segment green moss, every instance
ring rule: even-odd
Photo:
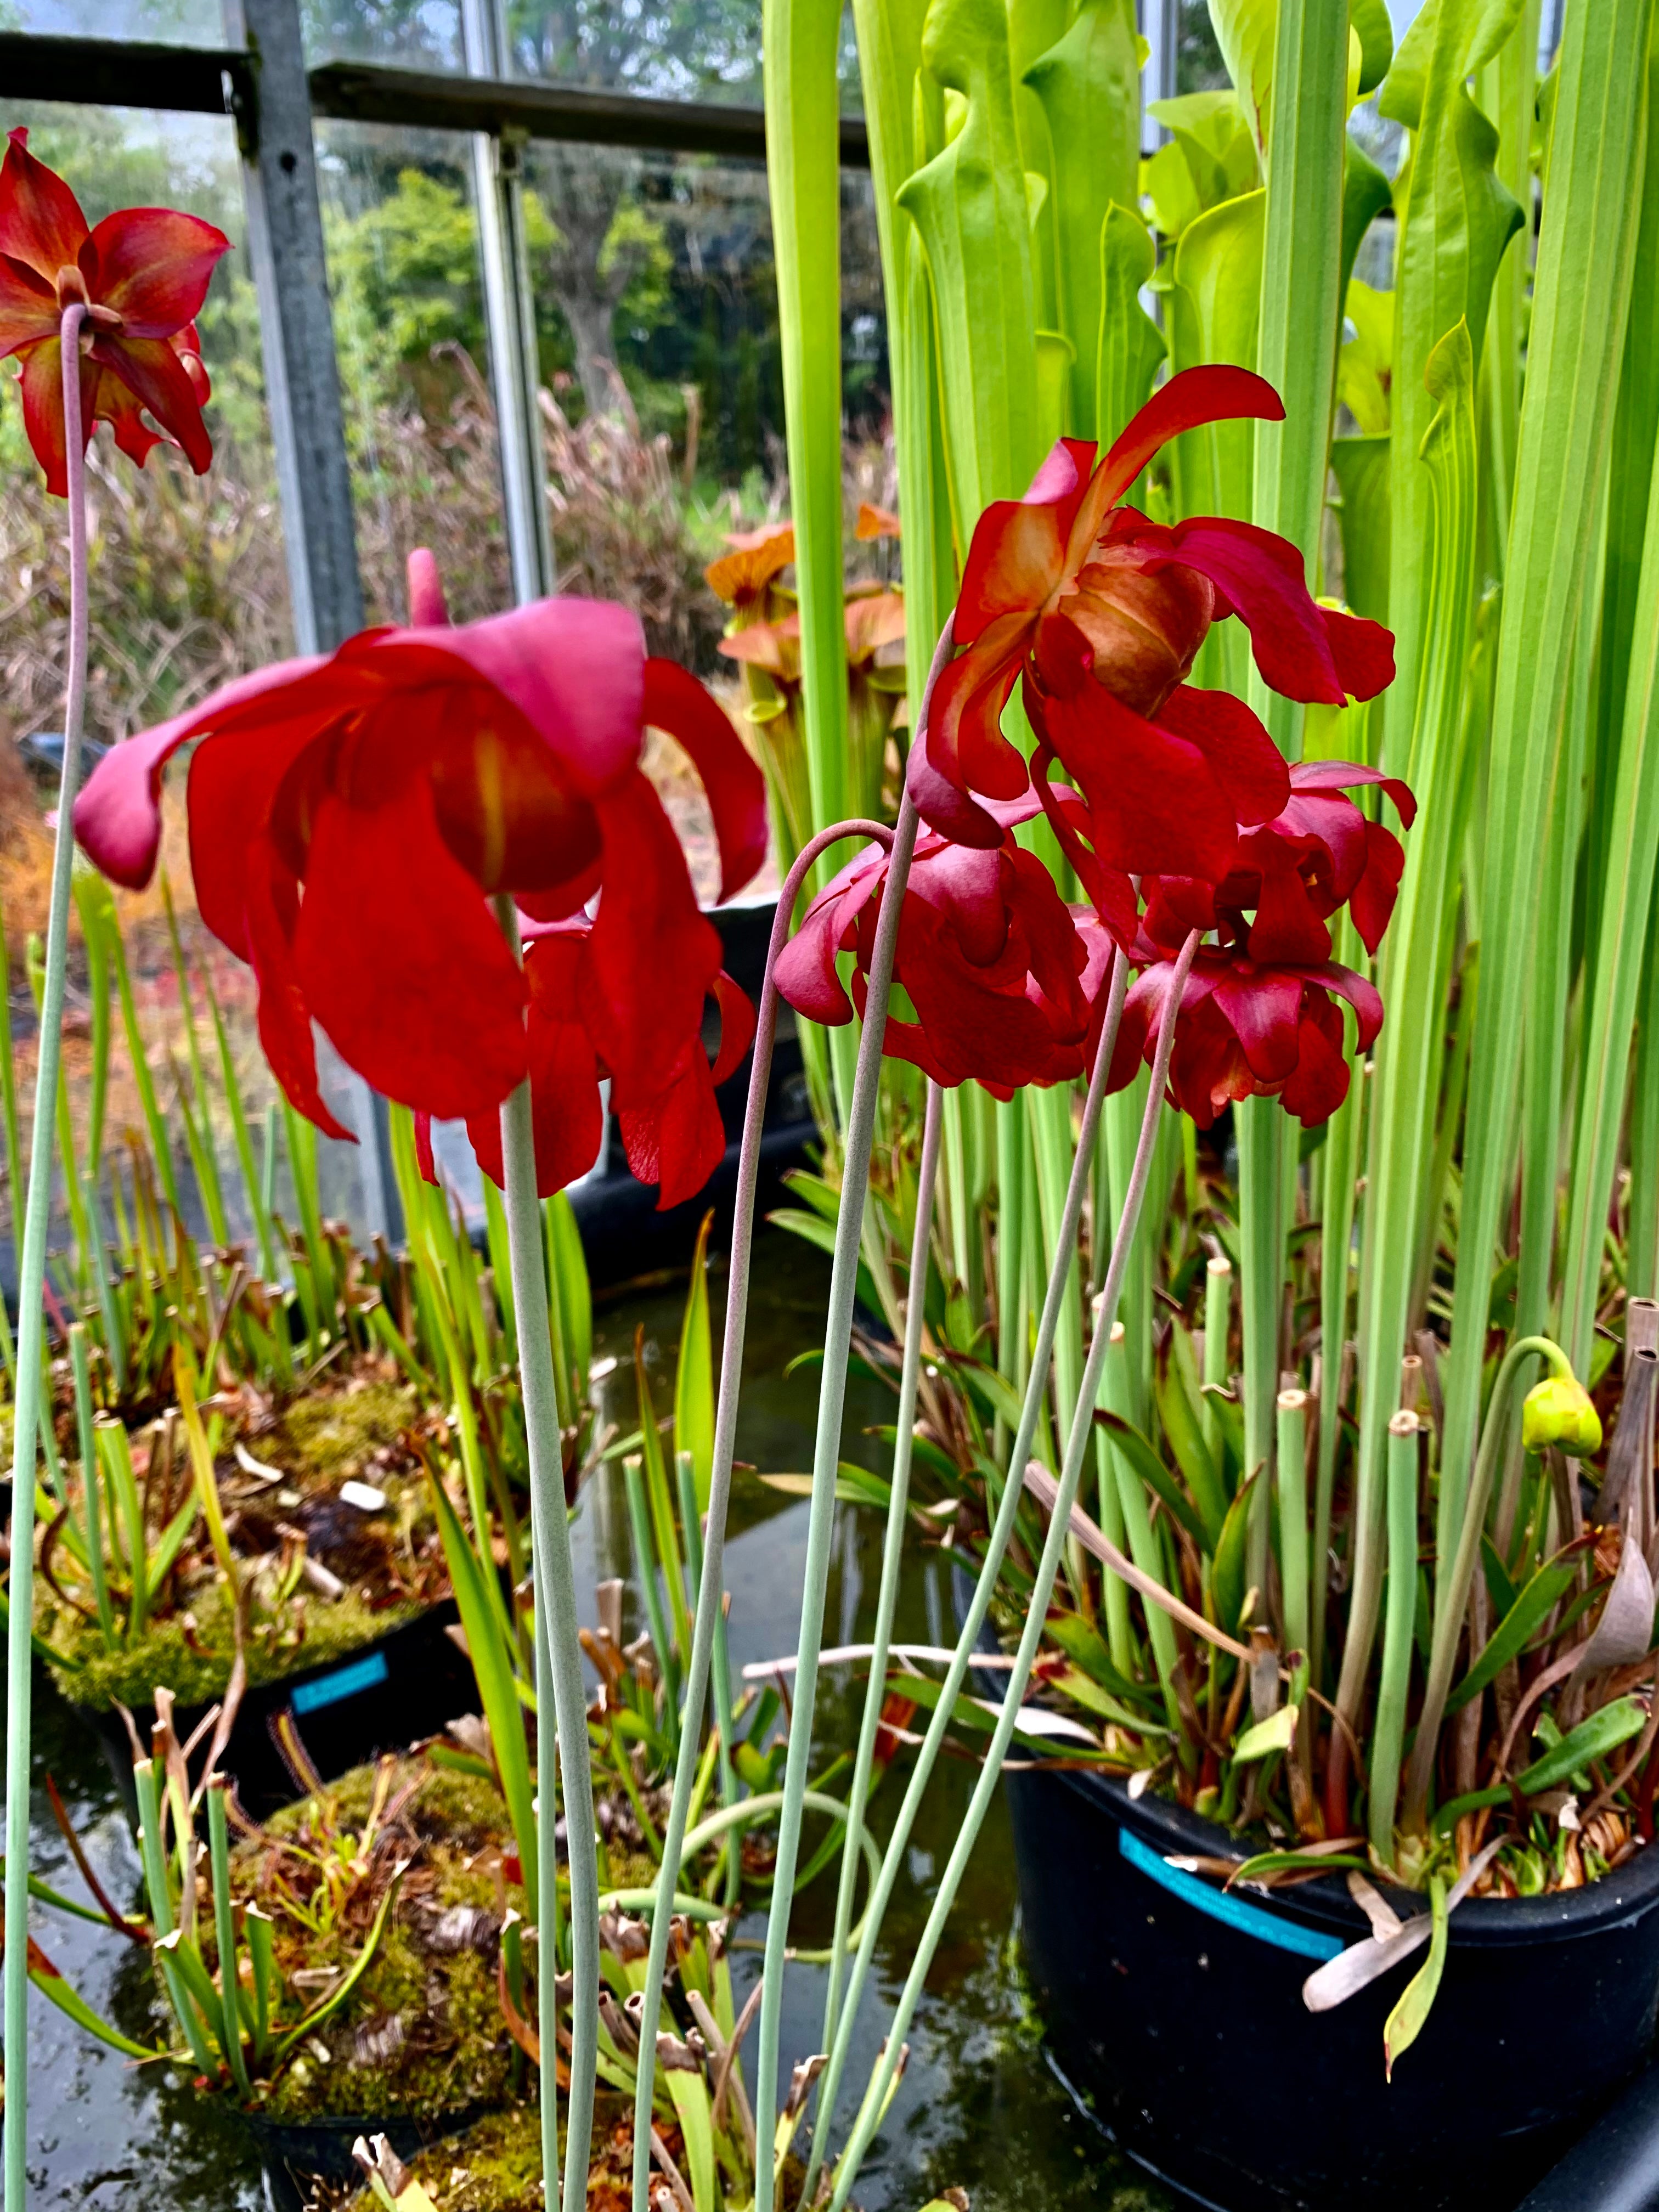
[[[331,2114],[432,2118],[503,2105],[521,2085],[526,2066],[507,2033],[499,2005],[495,1956],[434,1941],[435,1923],[454,1906],[475,1907],[493,1917],[502,1905],[494,1858],[477,1863],[486,1845],[512,1847],[505,1807],[492,1784],[416,1760],[397,1761],[390,1790],[382,1793],[382,1828],[375,1844],[386,1878],[397,1861],[405,1863],[398,1893],[371,1964],[345,2003],[310,2036],[275,2080],[256,2089],[258,2108],[274,2119],[310,2120]],[[367,1917],[384,1892],[376,1881],[362,1891],[353,1924],[317,1936],[283,1909],[281,1883],[272,1884],[273,1843],[350,1853],[359,1844],[376,1791],[377,1769],[355,1769],[323,1795],[286,1808],[233,1856],[232,1889],[272,1914],[277,1965],[294,1991],[296,1974],[348,1966],[360,1954]],[[387,1832],[384,1816],[416,1778],[421,1784]],[[505,1901],[523,1911],[523,1892],[509,1886]]]
[[[534,2103],[519,2103],[485,2116],[464,2134],[435,2146],[415,2161],[410,2169],[444,2212],[544,2212],[539,2112]],[[597,2099],[586,2195],[587,2212],[628,2212],[632,2201],[632,2104],[602,2091]],[[684,2147],[678,2128],[666,2123],[662,2128],[670,2154],[684,2170]],[[793,2160],[789,2166],[798,2191],[805,2174]]]
[[[181,1708],[201,1704],[223,1694],[234,1656],[232,1627],[222,1584],[213,1581],[191,1593],[193,1645],[179,1615],[153,1623],[136,1644],[106,1651],[95,1626],[60,1607],[43,1589],[40,1596],[41,1633],[71,1664],[52,1669],[58,1689],[72,1703],[100,1711],[111,1711],[117,1701],[133,1706],[150,1704],[157,1684],[171,1687]],[[295,1645],[253,1638],[246,1649],[250,1685],[275,1681],[347,1656],[419,1614],[422,1608],[413,1603],[373,1608],[349,1589],[338,1600],[326,1603],[313,1599],[306,1605],[304,1640]]]
[[[359,1472],[378,1452],[394,1450],[403,1433],[415,1424],[420,1406],[414,1387],[374,1380],[330,1393],[312,1393],[295,1401],[286,1408],[276,1426],[261,1436],[254,1448],[256,1455],[304,1480],[325,1478],[332,1484]]]

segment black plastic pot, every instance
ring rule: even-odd
[[[434,2143],[464,2130],[480,2116],[480,2107],[475,2106],[427,2118],[324,2116],[309,2122],[275,2119],[254,2111],[241,2114],[259,2150],[269,2185],[268,2197],[276,2212],[301,2212],[313,2179],[344,2185],[364,2179],[351,2154],[355,2141],[384,2135],[398,2157],[408,2163]]]
[[[1650,2066],[1526,2199],[1519,2212],[1659,2212],[1659,2067]]]
[[[1248,1897],[1167,1863],[1170,1856],[1218,1855],[1234,1847],[1212,1823],[1094,1774],[1038,1768],[1009,1775],[1024,1948],[1057,2060],[1133,2156],[1170,2184],[1223,2212],[1509,2212],[1642,2066],[1659,2011],[1659,1848],[1649,1848],[1598,1883],[1545,1899],[1466,1901],[1452,1917],[1443,1978],[1427,2027],[1384,2081],[1382,2025],[1423,1952],[1334,2010],[1310,2014],[1299,1992],[1314,1966],[1367,1933],[1367,1923],[1337,1877]]]
[[[290,1711],[306,1752],[325,1780],[331,1780],[380,1753],[440,1732],[453,1717],[477,1710],[477,1693],[471,1664],[447,1629],[459,1618],[453,1600],[446,1600],[379,1639],[334,1661],[248,1689],[242,1700],[220,1769],[234,1779],[242,1808],[259,1820],[295,1799],[295,1784],[277,1748],[274,1725],[285,1711]],[[131,1741],[118,1713],[80,1707],[100,1735],[132,1818],[136,1818]],[[208,1706],[183,1708],[174,1714],[175,1730],[185,1741]],[[155,1711],[147,1705],[133,1711],[140,1741],[147,1745]]]

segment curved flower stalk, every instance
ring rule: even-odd
[[[230,245],[224,233],[195,216],[167,209],[127,209],[89,227],[69,184],[28,152],[27,128],[12,129],[0,170],[0,359],[19,358],[25,429],[52,494],[68,497],[70,448],[83,456],[98,420],[109,422],[118,447],[140,465],[163,440],[181,448],[198,476],[211,464],[211,445],[201,410],[210,392],[194,325],[215,267]],[[71,415],[64,397],[63,317],[72,304],[82,310],[73,348],[79,362],[77,404]]]
[[[709,794],[727,896],[756,872],[766,849],[763,778],[696,679],[645,654],[637,618],[619,606],[567,598],[450,629],[429,555],[411,556],[412,627],[366,631],[326,658],[283,663],[227,685],[187,713],[131,739],[101,762],[76,806],[76,830],[87,853],[118,883],[147,883],[159,847],[161,778],[174,750],[196,738],[186,794],[198,903],[209,928],[256,970],[262,1044],[285,1095],[325,1133],[345,1138],[319,1091],[310,1022],[320,1024],[346,1061],[386,1096],[426,1115],[486,1124],[538,1062],[550,1073],[565,1051],[593,1100],[596,1058],[610,1071],[614,1103],[642,1153],[654,1148],[679,1194],[707,1154],[712,1090],[697,1066],[705,1000],[721,975],[719,935],[699,910],[675,832],[638,763],[647,723],[669,730],[693,758]],[[549,1176],[578,1174],[585,1105],[546,1080],[537,1085],[539,1150]],[[566,925],[567,944],[526,972],[503,940],[489,902],[505,894],[535,924]]]
[[[1103,1287],[1093,1304],[1093,1333],[1079,1398],[1073,1413],[1059,1487],[1029,1601],[1024,1627],[992,1739],[941,1880],[836,2177],[831,2212],[846,2205],[859,2166],[883,2111],[899,2061],[899,2052],[998,1781],[1037,1652],[1085,1458],[1093,1437],[1094,1417],[1133,1240],[1150,1176],[1163,1089],[1175,1038],[1174,1024],[1162,1021],[1147,1107]],[[1190,933],[1174,967],[1170,991],[1177,999],[1198,945],[1197,931]],[[1073,1255],[1063,1247],[1057,1253],[1050,1285],[1063,1285]],[[1017,1495],[1023,1481],[1024,1462],[1011,1468],[1007,1494]]]
[[[681,1719],[683,1739],[695,1744],[700,1735],[723,1590],[723,1559],[746,1326],[750,1271],[764,1115],[775,1037],[779,995],[776,974],[796,902],[817,861],[832,845],[849,836],[871,837],[884,850],[890,847],[895,833],[879,823],[854,820],[833,825],[807,841],[787,873],[775,909],[754,1036],[754,1048],[737,1179],[708,1510],[704,1520],[702,1563]],[[655,2075],[656,2030],[665,1972],[672,1913],[654,1912],[640,2031],[633,2185],[635,2212],[647,2212],[650,2165],[649,2119]],[[658,1896],[672,1899],[683,1856],[696,1762],[683,1758],[676,1766],[669,1815],[664,1830]]]
[[[0,356],[21,356],[25,427],[51,492],[68,500],[70,599],[64,746],[47,926],[31,1151],[18,1282],[19,1325],[12,1456],[11,1579],[7,1659],[6,1863],[17,1875],[5,1887],[3,2194],[7,2205],[24,2206],[27,2197],[28,1927],[33,1519],[44,1331],[43,1294],[58,1095],[74,842],[71,816],[77,787],[86,695],[88,632],[85,453],[96,420],[109,420],[120,448],[141,464],[159,438],[142,419],[145,407],[182,444],[198,474],[210,465],[212,447],[199,410],[206,390],[191,324],[227,240],[211,226],[175,210],[126,210],[89,229],[70,186],[27,152],[26,131],[12,131],[0,172]]]

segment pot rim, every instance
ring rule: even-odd
[[[1532,1898],[1468,1899],[1456,1911],[1454,1929],[1460,1947],[1498,1948],[1570,1940],[1626,1923],[1659,1907],[1659,1847],[1644,1846],[1619,1869],[1581,1888]],[[1238,1846],[1229,1832],[1199,1814],[1148,1793],[1133,1800],[1124,1782],[1084,1769],[1053,1767],[1047,1773],[1081,1794],[1094,1808],[1164,1855],[1235,1856]],[[1282,1916],[1291,1923],[1357,1940],[1370,1933],[1370,1923],[1335,1875],[1297,1885],[1293,1890],[1250,1888],[1239,1893],[1255,1910]],[[1425,1897],[1389,1887],[1387,1899],[1402,1917],[1427,1911]],[[1195,1873],[1188,1877],[1219,1895],[1212,1878]]]

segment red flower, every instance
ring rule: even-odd
[[[1074,775],[1087,757],[1101,780],[1133,775],[1158,800],[1139,814],[1148,837],[1185,853],[1187,873],[1205,874],[1232,831],[1227,785],[1198,733],[1216,717],[1218,695],[1184,692],[1182,685],[1212,622],[1237,613],[1250,629],[1257,665],[1267,684],[1295,699],[1336,703],[1373,696],[1393,679],[1392,639],[1380,626],[1318,606],[1307,593],[1300,555],[1287,542],[1245,523],[1200,516],[1167,528],[1116,502],[1163,445],[1177,433],[1224,418],[1283,419],[1282,404],[1266,381],[1238,368],[1215,367],[1183,371],[1152,396],[1102,460],[1085,441],[1059,441],[1022,501],[994,503],[975,530],[954,623],[954,642],[965,648],[936,686],[925,742],[910,754],[910,789],[924,820],[961,842],[994,847],[1000,829],[971,794],[1010,800],[1027,788],[1026,763],[1000,730],[1001,713],[1023,668],[1041,733]],[[1224,743],[1233,765],[1254,787],[1270,783],[1267,734],[1239,702],[1228,702]],[[1284,785],[1267,811],[1236,815],[1246,825],[1270,818],[1282,805]]]
[[[70,186],[27,150],[27,130],[13,129],[0,170],[0,359],[19,356],[26,432],[53,495],[67,495],[60,331],[64,308],[78,299],[88,306],[80,336],[82,439],[88,441],[96,419],[110,422],[118,447],[141,465],[161,436],[142,419],[145,409],[200,475],[210,465],[212,449],[200,410],[210,392],[193,325],[214,268],[230,242],[218,228],[190,215],[156,208],[113,213],[90,229]]]
[[[1366,951],[1375,955],[1391,916],[1405,859],[1399,840],[1381,824],[1369,821],[1341,793],[1356,785],[1380,785],[1409,829],[1415,814],[1415,799],[1405,782],[1347,761],[1303,762],[1291,768],[1289,803],[1273,820],[1239,833],[1231,865],[1222,879],[1212,883],[1172,877],[1148,877],[1142,886],[1146,895],[1146,937],[1172,953],[1192,927],[1219,928],[1225,941],[1245,950],[1258,962],[1316,964],[1329,958],[1332,947],[1326,920],[1346,903]]]
[[[1346,1097],[1351,1076],[1344,1052],[1342,1017],[1330,994],[1348,1000],[1357,1017],[1358,1050],[1366,1051],[1382,1024],[1382,1001],[1369,981],[1331,962],[1313,965],[1260,964],[1226,948],[1200,947],[1183,990],[1169,1076],[1170,1101],[1206,1128],[1226,1103],[1253,1095],[1274,1096],[1307,1127],[1325,1121]],[[1144,970],[1127,994],[1108,1083],[1114,1091],[1127,1085],[1141,1060],[1152,1065],[1173,974],[1173,960],[1162,960]]]
[[[708,793],[728,896],[759,866],[766,846],[763,780],[724,716],[696,681],[669,662],[647,659],[636,617],[617,605],[563,598],[451,630],[429,554],[410,562],[416,627],[366,631],[328,658],[282,664],[234,683],[186,714],[118,746],[100,763],[76,805],[76,831],[88,854],[114,880],[137,888],[149,878],[160,837],[160,787],[167,759],[198,736],[187,791],[192,866],[203,919],[257,973],[261,1036],[274,1073],[294,1104],[332,1135],[344,1135],[319,1096],[310,1022],[318,1020],[345,1059],[385,1095],[436,1117],[483,1120],[535,1066],[552,1069],[547,1029],[567,1030],[554,961],[530,983],[505,945],[488,901],[505,893],[536,921],[565,923],[580,946],[580,1027],[611,1074],[619,1111],[647,1111],[696,1079],[689,1057],[720,969],[720,939],[698,908],[673,829],[637,763],[647,724],[671,732],[690,754]],[[542,1005],[526,1036],[526,1003]],[[583,911],[603,886],[595,920]]]
[[[895,976],[915,1010],[915,1021],[889,1014],[884,1048],[950,1087],[972,1078],[1003,1097],[1026,1084],[1048,1085],[1082,1074],[1103,1018],[1112,937],[1094,912],[1068,908],[1041,861],[1016,843],[1012,826],[1036,811],[1030,799],[1002,809],[1004,840],[996,851],[957,846],[931,832],[919,837],[908,878],[895,957]],[[799,1013],[832,1027],[863,1012],[868,969],[889,863],[881,847],[865,847],[814,901],[776,966],[777,988]],[[1113,920],[1125,934],[1133,927],[1133,898],[1125,880]],[[855,956],[851,1000],[836,971],[839,952]]]

